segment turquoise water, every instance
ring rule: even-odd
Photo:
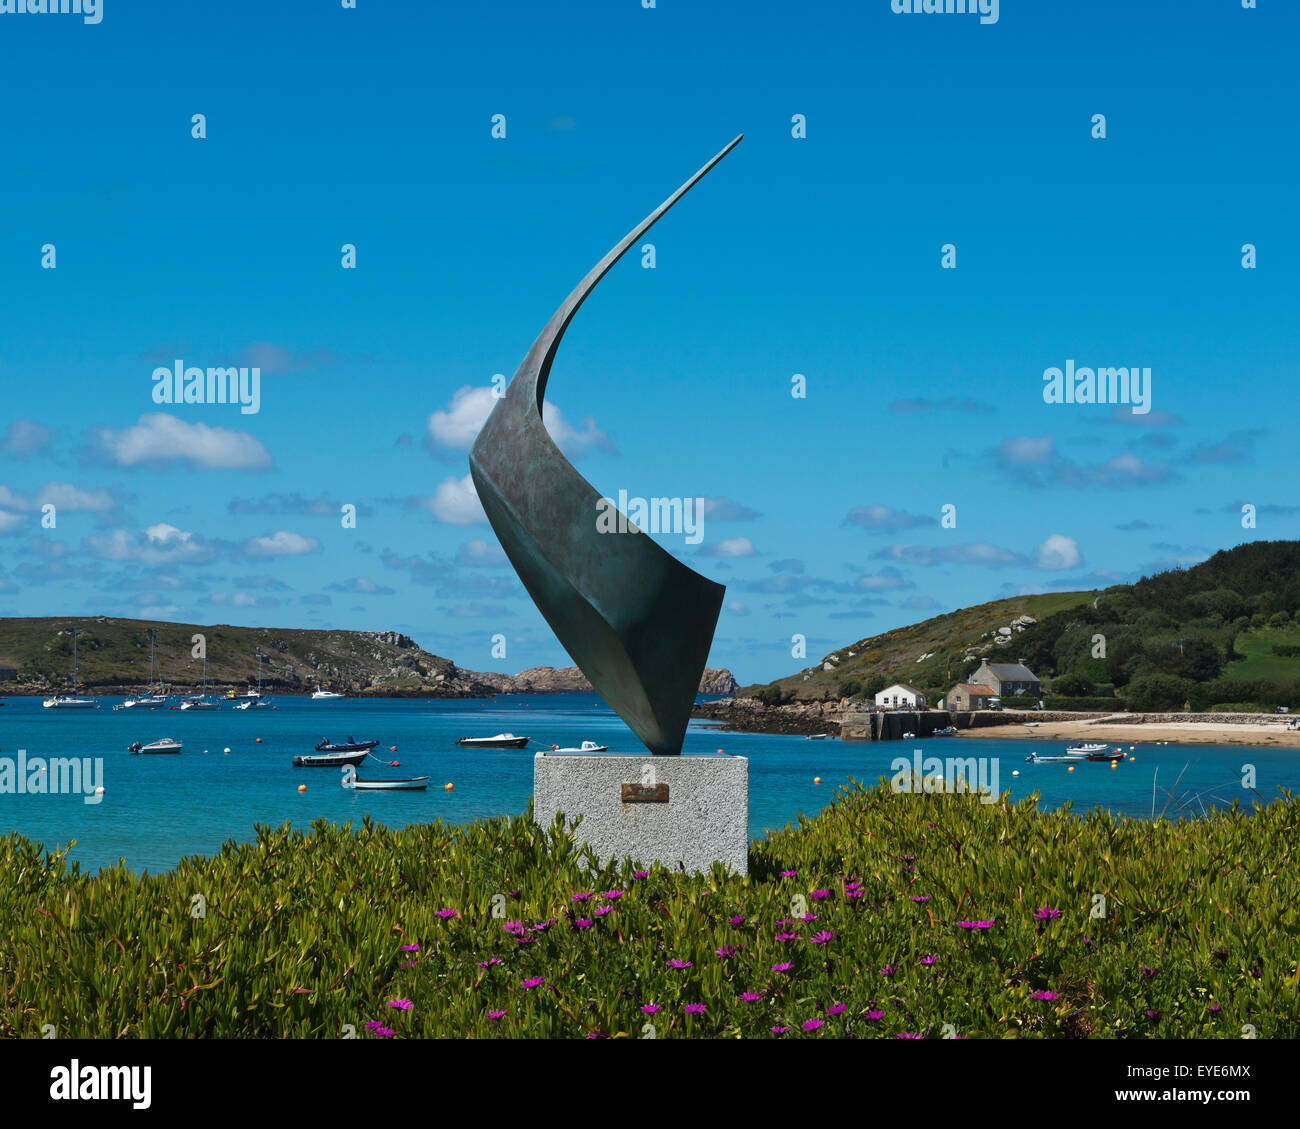
[[[213,853],[227,838],[250,839],[255,824],[307,826],[315,818],[358,822],[366,813],[391,826],[439,818],[455,823],[523,811],[532,793],[533,752],[551,745],[576,746],[586,739],[605,744],[614,752],[640,748],[623,723],[595,695],[507,696],[497,700],[347,700],[325,704],[292,697],[275,699],[275,709],[241,712],[111,711],[120,698],[100,699],[102,709],[82,711],[45,711],[37,698],[10,698],[0,710],[0,757],[100,757],[104,757],[104,801],[88,806],[80,796],[0,794],[0,831],[15,830],[50,847],[76,839],[70,856],[91,870],[123,858],[135,871],[168,869],[185,855]],[[1062,743],[954,738],[872,744],[724,732],[694,721],[686,739],[686,753],[724,751],[750,758],[750,836],[822,810],[838,785],[892,774],[891,761],[919,746],[926,756],[998,758],[1000,788],[1019,798],[1038,788],[1044,808],[1073,801],[1077,811],[1100,804],[1123,814],[1150,816],[1154,770],[1161,788],[1172,787],[1183,766],[1189,766],[1177,790],[1182,797],[1207,791],[1202,802],[1254,799],[1240,784],[1242,764],[1255,765],[1258,791],[1273,799],[1279,787],[1300,789],[1300,754],[1285,750],[1137,744],[1136,761],[1113,770],[1103,764],[1084,764],[1069,774],[1064,766],[1025,765],[1029,751],[1060,752]],[[362,776],[432,776],[429,792],[361,793],[341,789],[337,770],[293,768],[291,756],[310,751],[320,738],[343,739],[381,739],[376,754],[401,762],[396,770],[367,761]],[[453,743],[460,735],[487,736],[504,730],[535,738],[528,750],[463,750]],[[185,750],[176,756],[131,756],[126,746],[164,737],[181,740]]]

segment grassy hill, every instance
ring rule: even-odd
[[[1272,709],[1276,705],[1300,706],[1300,542],[1252,542],[1219,553],[1193,568],[1172,570],[1104,590],[1018,597],[981,604],[861,640],[832,652],[810,666],[767,685],[746,687],[742,694],[773,700],[867,697],[895,681],[909,683],[936,699],[976,670],[981,660],[1026,663],[1043,682],[1045,694],[1061,708],[1125,708],[1144,710]]]
[[[459,671],[450,660],[428,653],[407,637],[394,632],[328,631],[168,623],[97,617],[51,617],[47,618],[0,618],[0,666],[16,667],[19,683],[5,683],[6,688],[60,688],[70,684],[73,670],[72,628],[76,627],[79,681],[82,689],[105,692],[142,687],[148,682],[150,656],[149,629],[157,630],[157,679],[179,690],[200,686],[203,662],[192,655],[192,636],[199,632],[206,637],[209,690],[256,684],[260,651],[263,656],[263,683],[268,692],[296,693],[321,685],[339,690],[462,694],[476,691],[472,672]]]

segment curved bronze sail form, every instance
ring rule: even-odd
[[[603,698],[654,754],[679,754],[726,589],[688,568],[631,525],[626,533],[598,531],[601,496],[565,459],[543,425],[542,406],[552,362],[567,326],[598,282],[639,238],[742,139],[738,136],[614,247],[573,290],[534,343],[477,438],[470,456],[471,474],[485,512],[516,572],[563,646]]]

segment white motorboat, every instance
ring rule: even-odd
[[[94,699],[78,697],[74,695],[64,695],[56,694],[43,699],[43,708],[50,709],[80,709],[95,708],[97,704]],[[74,650],[74,667],[72,684],[75,690],[77,683],[77,674],[78,660],[77,643],[78,631],[74,627],[72,631]]]
[[[353,776],[349,779],[346,775],[341,783],[344,788],[360,790],[427,790],[430,777],[426,776],[410,778],[385,780],[375,779],[363,779]]]
[[[493,748],[524,748],[530,740],[528,736],[518,737],[511,733],[502,733],[492,737],[483,738],[463,737],[456,741],[457,745],[468,747]]]
[[[584,740],[579,747],[567,747],[551,746],[551,751],[558,753],[601,753],[609,751],[607,747],[588,740]]]
[[[94,699],[76,697],[65,695],[54,695],[43,700],[43,708],[50,709],[79,709],[94,708],[97,704]]]
[[[253,709],[260,709],[269,708],[270,703],[260,698],[250,699],[247,698],[238,702],[234,707],[235,710],[242,711]]]
[[[1025,758],[1026,763],[1037,764],[1071,764],[1086,763],[1086,757],[1070,755],[1040,755],[1035,752]]]
[[[828,738],[831,734],[823,733],[811,734],[807,735],[806,739],[811,740],[823,740]]]
[[[339,693],[330,691],[326,691],[318,687],[318,688],[311,696],[311,700],[318,701],[340,700],[345,699],[346,695]]]
[[[1106,751],[1108,746],[1104,743],[1080,743],[1067,747],[1066,754],[1072,756],[1086,756],[1092,754],[1101,753]]]
[[[128,752],[143,754],[172,754],[181,753],[183,746],[181,742],[169,738],[165,738],[143,745],[137,742],[128,747]]]

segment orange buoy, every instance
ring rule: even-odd
[[[1076,768],[1072,765],[1067,767],[1067,771],[1072,773],[1075,769]]]
[[[305,784],[300,784],[298,787],[298,793],[304,793],[307,789]]]
[[[450,781],[444,785],[444,790],[449,791],[453,791],[453,785]]]
[[[819,776],[814,778],[814,784],[819,784],[822,782],[820,777]]]

